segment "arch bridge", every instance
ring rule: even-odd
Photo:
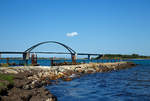
[[[55,41],[44,41],[46,42],[42,42],[34,45],[27,49],[23,52],[6,51],[0,52],[0,56],[2,54],[22,54],[23,56],[23,60],[27,63],[30,57],[30,54],[33,53],[48,54],[70,54],[71,56],[72,62],[75,63],[76,61],[76,56],[79,55],[87,55],[89,60],[92,55],[94,56],[98,56],[99,58],[103,56],[104,55],[99,54],[95,54],[85,53],[78,53],[74,50],[68,46],[62,43]],[[41,45],[46,44],[48,43],[52,43],[57,44],[62,46],[67,50],[69,51],[67,52],[32,52],[32,50]]]

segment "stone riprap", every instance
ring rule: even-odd
[[[5,101],[56,101],[57,99],[56,97],[46,90],[43,86],[45,85],[55,83],[50,81],[52,80],[56,80],[61,78],[61,79],[65,81],[69,81],[73,79],[81,76],[85,74],[87,74],[99,72],[108,72],[110,71],[124,69],[129,68],[135,66],[135,64],[127,62],[117,62],[115,63],[94,63],[75,65],[57,66],[50,66],[52,67],[44,66],[33,66],[7,67],[0,67],[0,73],[3,74],[9,74],[14,75],[14,84],[12,88],[8,89],[7,89],[6,93],[2,95],[1,93],[0,98],[0,100]],[[17,94],[17,96],[13,96],[16,94]]]

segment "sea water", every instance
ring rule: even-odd
[[[123,60],[119,60],[111,59],[113,60],[108,59],[110,60],[103,59],[95,60],[81,59],[77,59],[76,62],[79,63],[89,63],[90,62],[99,63],[114,62],[119,62]],[[17,65],[26,63],[21,59],[8,59],[10,60],[4,59],[0,59],[0,63],[8,63],[6,62],[12,63],[16,63]],[[37,60],[37,64],[39,64],[41,66],[50,66],[51,64],[51,60],[49,59],[39,59]],[[68,62],[72,62],[72,60],[68,59],[64,60],[62,59],[60,60],[54,60],[54,63],[59,63]],[[28,64],[31,64],[31,59],[29,59]]]
[[[66,82],[59,80],[58,84],[53,84],[45,87],[50,90],[50,92],[56,96],[57,96],[58,100],[59,101],[150,101],[150,60],[128,60],[136,63],[140,65],[138,65],[132,68],[127,69],[123,70],[108,72],[102,73],[98,73],[85,75],[81,77],[68,82]]]

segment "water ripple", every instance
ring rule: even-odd
[[[46,87],[49,89],[50,89],[50,91],[58,97],[58,101],[150,101],[150,66],[148,65],[141,65],[134,68],[118,71],[111,72],[107,73],[98,73],[94,74],[86,75],[78,79],[72,80],[74,81],[66,82],[60,81],[58,85],[51,85]]]

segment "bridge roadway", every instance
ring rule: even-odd
[[[30,53],[43,54],[71,54],[67,52],[28,52],[26,53]],[[0,53],[1,54],[24,54],[26,52],[22,52],[8,51],[3,51],[1,52]],[[99,56],[103,54],[98,54],[84,53],[76,53],[76,55],[86,55],[90,56],[88,55],[92,56],[90,55],[95,56]]]

